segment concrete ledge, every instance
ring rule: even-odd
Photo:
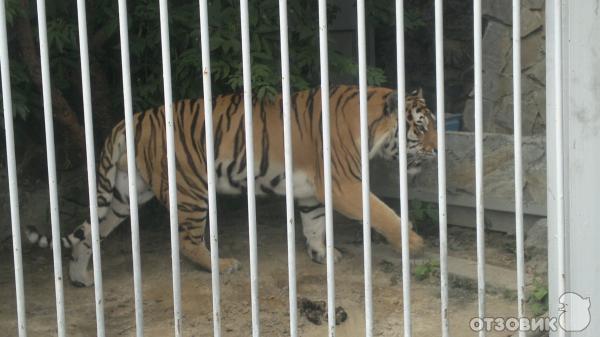
[[[488,229],[514,233],[514,152],[512,135],[500,134],[484,134],[484,189],[485,221]],[[447,132],[446,137],[448,222],[455,225],[475,226],[475,177],[474,134],[470,132]],[[523,138],[524,200],[525,225],[530,226],[541,217],[546,216],[546,169],[545,138],[537,136]],[[372,188],[375,194],[388,198],[398,198],[399,193],[398,176],[398,163],[375,160],[372,164],[371,174]],[[414,177],[409,177],[409,198],[435,203],[438,199],[437,160],[425,164],[421,173]]]

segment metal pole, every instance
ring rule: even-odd
[[[481,0],[474,0],[474,78],[475,114],[474,118],[475,122],[475,131],[476,185],[476,216],[477,238],[477,263],[478,285],[478,315],[481,320],[485,315],[485,236],[483,188],[483,137],[482,114],[482,17]],[[479,337],[484,337],[486,334],[485,329],[481,329],[479,333]]]
[[[90,217],[92,243],[93,263],[95,293],[97,332],[98,337],[104,337],[105,333],[103,301],[103,288],[101,268],[101,255],[100,246],[99,223],[97,211],[97,197],[95,159],[91,96],[89,61],[88,55],[87,26],[85,0],[77,0],[78,24],[80,47],[80,51],[82,82],[85,134],[89,195]]]
[[[162,57],[165,112],[166,130],[166,142],[167,158],[170,223],[171,246],[173,290],[174,314],[175,335],[178,337],[182,336],[182,316],[181,293],[180,267],[179,244],[178,215],[177,190],[176,181],[176,165],[174,135],[173,109],[170,54],[170,47],[168,21],[168,11],[167,0],[159,0],[160,12],[161,43]]]
[[[209,223],[211,255],[211,270],[213,310],[213,332],[215,337],[221,337],[220,285],[219,253],[218,244],[218,232],[216,196],[216,182],[214,153],[213,118],[211,79],[210,53],[207,0],[199,0],[200,22],[201,44],[202,53],[204,110],[206,137],[206,155],[207,175],[208,193]]]
[[[290,81],[289,58],[288,33],[287,10],[287,0],[279,0],[280,33],[281,49],[282,91],[283,123],[284,141],[285,178],[286,190],[286,212],[288,255],[289,300],[290,320],[290,333],[291,337],[297,337],[297,301],[296,278],[295,236],[294,194],[293,179],[293,164],[292,141],[291,116],[290,108],[291,106]]]
[[[56,304],[57,316],[57,332],[59,337],[66,337],[64,306],[62,259],[60,235],[60,217],[58,201],[57,181],[54,136],[50,73],[47,32],[45,0],[37,0],[37,11],[39,35],[41,69],[43,94],[44,116],[46,135],[46,144],[48,176],[50,207],[54,271]]]
[[[410,289],[411,281],[410,268],[409,235],[409,220],[407,178],[407,151],[406,132],[405,93],[405,63],[404,40],[404,7],[403,0],[396,0],[396,33],[397,55],[398,98],[398,129],[399,151],[399,172],[401,211],[402,221],[401,220],[402,240],[402,268],[403,290],[404,336],[409,337],[412,335],[411,303],[411,294]]]
[[[366,45],[365,0],[357,0],[357,7],[358,52],[359,78],[359,89],[360,129],[361,163],[362,191],[363,225],[363,238],[365,302],[365,335],[369,337],[373,336],[373,313],[372,280],[371,232],[370,199],[369,160],[369,146],[367,92],[367,68]]]
[[[242,49],[244,96],[245,126],[247,187],[248,207],[249,235],[250,258],[251,297],[252,317],[252,332],[254,337],[260,336],[258,284],[258,269],[257,246],[256,219],[255,186],[254,161],[253,124],[253,104],[252,99],[251,76],[250,49],[248,4],[248,0],[240,0],[241,29],[242,37]]]
[[[7,38],[5,5],[4,0],[0,0],[0,63],[2,82],[2,89],[6,146],[10,201],[12,233],[14,266],[17,306],[17,311],[18,329],[19,337],[27,337],[24,285],[21,243],[20,222],[18,198],[17,176],[15,156],[12,103]]]
[[[518,319],[524,318],[525,292],[525,273],[524,250],[523,206],[523,188],[522,145],[522,135],[521,84],[521,40],[520,17],[520,0],[513,0],[513,75],[514,141],[515,173],[515,213],[516,235],[516,251],[517,273],[517,299]],[[519,337],[526,337],[526,331],[519,329]]]
[[[130,63],[128,33],[128,24],[126,0],[118,0],[119,14],[119,19],[121,50],[121,57],[124,104],[127,157],[130,211],[131,231],[132,249],[134,290],[136,321],[136,337],[143,337],[143,296],[139,230],[138,207],[137,182],[136,156],[135,151],[135,137],[133,121],[132,94],[131,86]]]
[[[443,0],[436,0],[435,5],[435,32],[436,54],[436,91],[438,150],[438,193],[440,249],[440,273],[441,323],[442,337],[449,337],[448,300],[448,262],[447,213],[446,190],[446,157],[445,134],[445,100],[444,77],[443,32]]]
[[[556,196],[556,226],[558,270],[558,275],[557,292],[560,296],[566,292],[566,267],[565,244],[565,237],[564,172],[563,133],[563,109],[562,56],[562,0],[554,0],[552,4],[554,8],[554,65],[554,87],[555,111],[554,116],[555,130]],[[558,337],[564,337],[566,334],[563,329],[558,329]]]
[[[323,146],[324,186],[325,205],[326,235],[327,284],[328,304],[328,315],[329,337],[335,337],[335,319],[330,319],[335,317],[335,287],[334,264],[334,243],[332,195],[331,158],[330,123],[329,82],[328,60],[327,19],[327,9],[326,0],[319,0],[318,4],[319,8],[319,39],[321,86],[322,120]]]

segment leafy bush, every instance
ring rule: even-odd
[[[129,29],[134,106],[137,110],[161,104],[163,95],[158,0],[139,0],[129,3]],[[102,84],[112,90],[108,101],[94,101],[95,105],[109,106],[116,116],[121,116],[122,107],[120,49],[117,1],[98,0],[87,3],[90,58],[92,65],[92,91]],[[169,5],[171,56],[174,98],[199,97],[202,93],[198,2],[171,0]],[[242,90],[242,79],[239,4],[238,0],[208,0],[213,91],[218,94],[236,92]],[[81,105],[78,34],[75,1],[63,2],[47,3],[48,36],[50,48],[52,82],[79,111]],[[272,97],[280,91],[279,17],[277,0],[250,1],[250,26],[252,77],[253,90],[259,99]],[[317,0],[297,0],[288,3],[291,82],[293,91],[319,85],[318,13]],[[11,52],[11,70],[15,111],[18,116],[27,117],[32,110],[42,110],[38,98],[24,68],[16,54],[16,30],[9,29],[9,41]],[[393,0],[368,1],[368,20],[374,25],[394,26]],[[333,77],[337,75],[356,78],[357,66],[355,61],[330,48],[330,71]],[[33,33],[37,34],[35,7],[21,9],[18,0],[8,0],[7,5],[8,21],[11,26],[19,15],[27,12]],[[387,79],[381,68],[370,67],[368,72],[369,84],[384,85]],[[408,11],[406,17],[407,29],[422,25],[418,13]],[[331,22],[338,13],[338,8],[330,4],[327,16]]]

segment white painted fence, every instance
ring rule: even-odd
[[[550,204],[555,220],[555,235],[550,233],[550,253],[556,253],[550,275],[552,296],[568,290],[566,262],[570,251],[565,250],[564,132],[563,130],[563,15],[560,7],[567,2],[550,0],[553,24],[547,28],[550,36],[548,54],[553,55],[553,68],[549,70],[555,86],[548,88],[548,95],[555,97],[554,110],[548,113],[554,117],[554,130],[548,130],[548,137],[555,140],[553,177],[556,179],[550,183],[554,188],[555,204]],[[0,55],[16,284],[18,333],[20,337],[27,335],[23,271],[12,114],[5,0],[0,0]],[[77,0],[95,286],[97,336],[105,336],[85,0]],[[56,289],[57,335],[66,337],[45,2],[37,0]],[[444,122],[443,0],[435,0],[436,91],[437,91],[440,266],[441,267],[441,336],[450,337],[448,312],[451,310],[448,303],[445,125]],[[172,99],[167,0],[160,0],[163,79],[164,79],[173,282],[175,336],[183,335]],[[214,336],[222,335],[207,0],[199,0],[209,196]],[[244,107],[245,109],[252,334],[255,337],[260,335],[254,174],[248,0],[240,0],[243,60]],[[289,72],[286,0],[279,0],[283,109],[284,123],[290,336],[297,336],[294,202],[293,205],[291,122],[290,122],[290,72]],[[372,266],[371,265],[368,143],[367,143],[365,0],[357,0],[362,177],[366,336],[373,336]],[[485,318],[485,234],[484,214],[482,144],[482,0],[474,0],[474,76],[475,90],[477,269],[478,271],[478,317]],[[524,317],[525,271],[523,250],[523,188],[521,155],[521,65],[520,65],[520,24],[513,25],[514,140],[515,139],[515,222],[518,284],[518,317]],[[328,317],[335,317],[334,238],[332,192],[331,192],[331,146],[330,147],[329,96],[323,95],[323,160],[325,182]],[[129,177],[135,175],[132,108],[126,0],[118,0]],[[130,179],[136,335],[143,336],[143,309],[136,179]],[[408,222],[402,221],[404,337],[412,336]],[[398,107],[403,107],[405,96],[403,0],[396,0]],[[319,40],[320,40],[321,92],[329,92],[326,0],[319,0]],[[401,108],[399,112],[401,214],[408,214],[407,161],[404,115]],[[513,22],[520,22],[520,0],[513,0]],[[335,336],[335,319],[329,319],[329,336]]]

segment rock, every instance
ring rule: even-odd
[[[521,35],[522,37],[526,36],[539,29],[544,26],[544,21],[543,14],[538,11],[534,11],[527,9],[521,9]]]
[[[498,20],[507,25],[512,25],[512,0],[484,0],[482,3],[482,12],[483,16],[491,17]]]
[[[545,64],[545,40],[543,32],[539,31],[526,37],[522,39],[521,50],[521,63],[522,69],[526,69],[540,63]],[[512,66],[512,51],[511,53],[511,68]]]
[[[500,73],[506,66],[511,58],[507,58],[508,53],[512,50],[511,28],[496,22],[490,22],[485,30],[483,36],[482,47],[483,67],[485,72]]]
[[[524,246],[525,246],[526,265],[528,272],[536,276],[541,276],[544,280],[548,269],[548,260],[547,243],[548,239],[547,228],[547,218],[542,218],[535,223],[526,233]]]
[[[547,232],[547,220],[548,219],[544,218],[537,221],[527,232],[525,236],[525,240],[524,245],[526,255],[530,259],[538,255],[547,256],[547,243],[548,239]]]
[[[497,133],[513,133],[513,119],[514,109],[513,105],[512,50],[512,36],[511,28],[497,22],[490,22],[483,37],[483,82],[482,87],[483,103],[483,124],[484,132]],[[543,31],[532,28],[534,32],[522,39],[522,111],[523,135],[543,134],[545,125],[545,56],[544,50],[545,42]],[[463,126],[466,131],[474,131],[474,115],[473,94],[466,100],[463,112]],[[541,18],[541,14],[533,11],[531,15]]]
[[[545,61],[541,61],[543,62],[538,62],[532,65],[532,66],[525,70],[525,75],[534,81],[545,86],[546,80],[546,66]]]
[[[543,9],[545,4],[545,0],[524,0],[522,3],[522,7],[523,7],[535,10],[541,10]]]

